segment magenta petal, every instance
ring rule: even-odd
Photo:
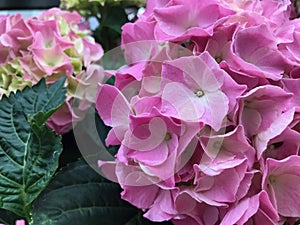
[[[136,151],[131,154],[128,154],[128,157],[133,158],[144,164],[148,165],[149,166],[156,166],[163,163],[168,157],[169,151],[167,144],[164,142],[157,147],[157,148],[147,151]]]
[[[153,206],[144,214],[144,216],[152,221],[160,222],[170,220],[173,216],[177,214],[177,212],[175,209],[174,201],[173,200],[172,191],[168,190],[161,190],[156,199]]]
[[[278,213],[283,216],[288,217],[300,217],[300,202],[295,199],[300,199],[300,156],[291,156],[282,160],[267,159],[266,170],[264,176],[264,182],[263,184],[268,193],[271,197],[273,202],[276,206]]]
[[[177,172],[175,167],[176,163],[176,158],[177,160],[178,155],[176,151],[173,150],[177,148],[178,142],[176,138],[174,138],[172,145],[173,148],[169,147],[169,153],[168,157],[162,164],[154,166],[149,166],[148,168],[150,172],[160,178],[160,179],[165,181],[168,185],[172,187],[175,186],[174,176],[176,173]]]
[[[97,96],[96,104],[96,108],[101,118],[105,124],[114,128],[115,135],[120,141],[123,140],[125,130],[128,126],[129,120],[129,116],[132,112],[129,104],[125,98],[122,94],[116,87],[108,85],[99,85],[99,88]]]
[[[168,110],[168,115],[174,116],[183,120],[192,122],[199,121],[203,114],[205,110],[205,102],[204,98],[200,99],[194,94],[192,90],[189,89],[181,83],[173,82],[172,83],[168,83],[165,87],[163,91],[162,98],[163,99],[162,106],[164,108],[168,108],[168,105],[172,105],[173,109],[172,111]],[[176,93],[176,98],[174,98],[174,93]]]
[[[104,175],[105,178],[109,179],[109,180],[114,182],[118,182],[118,179],[116,175],[116,164],[118,164],[114,161],[105,161],[99,160],[98,162],[98,166],[103,174],[100,175]]]
[[[143,124],[139,127],[134,127],[132,131],[130,130],[126,133],[123,142],[121,143],[131,149],[139,151],[149,151],[158,147],[164,140],[166,136],[167,132],[167,126],[164,120],[158,117],[153,117],[147,124]],[[136,130],[134,129],[137,128]]]
[[[231,210],[229,210],[227,214],[225,216],[220,224],[221,225],[237,224],[242,224],[246,222],[248,220],[241,221],[241,223],[238,223],[244,215],[247,209],[248,210],[254,212],[253,214],[254,214],[258,207],[258,201],[256,201],[254,205],[250,205],[250,200],[249,198],[242,201],[236,206]]]
[[[214,182],[213,185],[209,190],[203,192],[203,195],[212,200],[220,202],[234,202],[236,199],[236,195],[238,191],[239,186],[243,179],[244,178],[247,165],[246,161],[245,161],[241,164],[233,168],[225,170],[220,174],[212,178]],[[199,185],[201,186],[201,182]],[[230,179],[227,178],[230,177]]]
[[[262,224],[270,225],[277,224],[279,218],[268,197],[265,191],[261,191],[260,193],[249,198],[246,198],[240,202],[235,206],[228,211],[224,217],[220,225],[224,225],[235,224],[239,225],[248,224]]]
[[[159,189],[156,185],[149,185],[147,186],[131,186],[125,187],[123,192],[121,193],[122,199],[123,199],[129,202],[135,206],[141,209],[145,209],[151,207],[153,203],[155,200],[157,193]]]
[[[294,117],[294,113],[295,109],[293,107],[292,109],[286,112],[281,115],[273,122],[269,128],[264,131],[261,132],[255,137],[254,144],[257,150],[257,157],[259,158],[261,157],[264,150],[266,150],[268,142],[273,138],[277,136],[284,131],[287,127],[292,121]]]
[[[227,206],[227,204],[218,202],[205,196],[205,195],[200,192],[196,192],[195,190],[191,189],[187,189],[183,191],[185,192],[191,196],[192,198],[201,203],[202,202],[204,202],[209,205],[214,206]]]
[[[206,93],[204,97],[206,101],[205,106],[205,112],[202,118],[202,121],[210,126],[217,131],[221,128],[223,120],[224,120],[228,111],[228,106],[229,104],[227,96],[222,92],[220,91],[216,91],[212,93]]]

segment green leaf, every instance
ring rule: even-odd
[[[173,223],[169,221],[167,222],[154,222],[150,221],[142,216],[142,212],[141,210],[138,214],[125,224],[126,225],[172,225]]]
[[[33,218],[32,225],[61,225],[65,224],[80,225],[153,225],[157,224],[142,218],[142,212],[120,198],[120,188],[118,184],[108,181],[97,173],[83,160],[79,161],[68,165],[57,174],[44,191],[34,203],[32,212]],[[161,223],[167,225],[172,223]]]
[[[25,115],[37,116],[37,123],[42,124],[64,103],[66,96],[66,88],[64,88],[64,84],[67,77],[62,77],[57,81],[53,84],[47,87],[44,78],[36,85],[33,88],[27,87],[21,92],[17,92],[14,96],[13,94],[9,96],[10,100],[11,100],[12,104],[16,104],[18,102],[20,107],[23,111]]]
[[[126,202],[120,199],[120,188],[118,184],[110,182],[99,175],[82,160],[71,164],[60,171],[41,195],[34,204],[32,213],[33,217],[32,225],[60,225],[64,224],[81,225],[94,225],[98,224],[105,225],[123,225],[132,218],[136,214],[138,210],[130,205]]]
[[[22,91],[3,98],[0,102],[0,208],[12,211],[18,215],[30,220],[31,204],[45,187],[57,169],[58,163],[58,157],[62,150],[61,138],[47,126],[43,124],[64,101],[66,91],[63,87],[65,77],[48,87],[46,87],[44,78],[35,86],[31,88],[27,87]]]

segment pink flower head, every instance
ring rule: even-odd
[[[1,80],[0,84],[1,94],[1,98],[3,93],[8,94],[13,91],[21,90],[26,86],[31,86],[37,83],[41,78],[46,77],[46,84],[51,84],[62,76],[67,75],[68,77],[66,84],[68,89],[66,102],[47,123],[60,134],[70,131],[72,119],[79,120],[83,115],[75,114],[71,105],[75,98],[79,98],[81,102],[78,107],[82,111],[86,110],[95,100],[95,87],[97,83],[102,81],[104,76],[100,65],[93,65],[98,63],[103,53],[102,47],[90,36],[90,30],[86,27],[81,26],[81,21],[82,17],[76,12],[69,12],[55,8],[47,11],[36,17],[22,18],[20,14],[9,16],[0,16],[0,66]],[[77,86],[84,90],[84,94],[82,92],[76,92]],[[91,85],[88,90],[87,85]]]
[[[50,76],[51,75],[55,73],[61,74],[65,74],[71,76],[73,72],[73,66],[71,65],[71,61],[69,58],[62,50],[59,46],[56,46],[50,49],[44,48],[46,49],[34,49],[32,50],[33,54],[33,58],[41,70],[45,71],[46,74]]]
[[[32,40],[31,33],[27,24],[23,19],[20,14],[10,16],[0,16],[0,29],[1,33],[0,38],[0,44],[1,48],[0,57],[0,63],[5,63],[9,60],[18,56],[22,56],[22,51],[26,51]]]
[[[8,55],[11,57],[21,56],[22,52],[22,51],[26,51],[28,46],[32,41],[31,33],[28,25],[26,21],[22,18],[20,14],[17,14],[17,15],[2,17],[3,19],[0,23],[2,27],[0,42],[3,46],[3,47],[7,47],[11,48],[12,52],[11,50]]]
[[[58,26],[56,21],[51,20],[49,21],[34,21],[31,23],[31,27],[33,34],[33,41],[32,45],[30,45],[28,49],[32,51],[33,55],[33,58],[41,70],[45,71],[47,75],[52,75],[53,73],[57,73],[66,74],[70,76],[73,72],[73,68],[70,60],[68,56],[63,52],[67,48],[73,46],[73,44],[64,40],[63,38],[59,36]]]
[[[268,193],[272,203],[280,215],[287,217],[300,217],[300,207],[299,202],[295,200],[299,198],[299,188],[300,172],[299,174],[300,157],[296,155],[290,156],[282,160],[267,159],[263,179],[263,187]]]
[[[162,91],[162,99],[163,103],[162,108],[167,111],[169,115],[172,115],[186,121],[198,121],[211,126],[216,130],[220,129],[223,121],[229,110],[229,106],[235,105],[237,95],[241,93],[243,88],[237,93],[233,93],[232,90],[238,90],[241,88],[234,82],[229,82],[230,78],[227,73],[220,69],[218,65],[210,55],[206,52],[198,56],[184,57],[171,61],[167,62],[163,65],[162,78],[162,82],[163,86]],[[228,82],[225,94],[223,91],[224,84]]]
[[[29,50],[38,49],[52,48],[58,45],[60,46],[62,50],[64,50],[69,47],[73,46],[73,44],[72,43],[67,41],[60,36],[59,28],[58,26],[58,22],[54,20],[45,21],[31,20],[33,21],[29,21],[30,28],[34,39],[32,44],[29,48]]]
[[[147,219],[158,222],[170,220],[176,225],[206,225],[219,224],[223,225],[278,224],[296,221],[300,218],[298,199],[299,167],[299,90],[298,86],[299,70],[298,33],[299,29],[298,20],[293,17],[291,0],[278,1],[196,0],[189,1],[179,0],[149,0],[144,14],[139,17],[136,22],[124,25],[122,35],[122,47],[127,65],[115,71],[106,71],[116,77],[115,86],[99,85],[96,106],[98,113],[105,124],[111,128],[105,141],[107,145],[119,145],[119,149],[112,161],[107,162],[99,161],[99,166],[108,177],[120,184],[123,190],[121,194],[123,199],[143,210]],[[182,51],[178,46],[185,47],[186,51]]]

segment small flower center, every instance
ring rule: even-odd
[[[274,175],[270,175],[268,179],[270,180],[268,181],[272,184],[275,184],[276,182],[276,177]]]
[[[196,94],[196,96],[200,98],[201,97],[205,94],[204,93],[202,90],[198,90],[195,94]]]
[[[223,59],[221,57],[218,57],[214,59],[217,61],[215,62],[220,63]]]
[[[165,137],[165,141],[168,141],[172,139],[172,135],[168,132],[169,133],[166,133]]]
[[[244,102],[244,107],[248,107],[250,105],[250,101],[246,100]]]
[[[270,145],[268,145],[267,149],[270,150],[275,150],[280,147],[285,143],[283,142],[278,142],[274,143]]]

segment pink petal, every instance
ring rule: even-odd
[[[299,188],[300,190],[300,174],[299,170],[300,160],[300,156],[294,155],[281,160],[267,159],[265,172],[264,177],[263,185],[265,189],[267,189],[269,195],[271,196],[273,203],[276,207],[279,214],[286,217],[300,217],[300,205],[299,201],[294,200],[300,198]]]
[[[108,85],[101,85],[100,83],[97,97],[96,104],[96,108],[101,118],[107,126],[115,128],[115,135],[121,143],[122,139],[123,140],[126,129],[129,123],[129,116],[132,112],[129,104],[125,98],[122,94],[116,87]]]
[[[269,140],[277,136],[284,131],[287,127],[292,121],[294,117],[295,108],[292,109],[284,113],[273,122],[269,128],[261,132],[255,137],[254,142],[255,147],[257,150],[257,157],[259,158],[261,157],[264,150],[266,150]]]
[[[141,128],[138,133],[137,131],[133,130],[140,127],[134,127],[132,131],[130,130],[126,133],[123,142],[121,143],[131,149],[141,151],[148,151],[157,148],[164,140],[166,136],[167,132],[167,126],[164,120],[158,117],[153,117],[149,122],[148,124],[143,124]],[[144,134],[140,132],[144,132],[145,135],[141,135]],[[140,137],[136,136],[139,135]]]

